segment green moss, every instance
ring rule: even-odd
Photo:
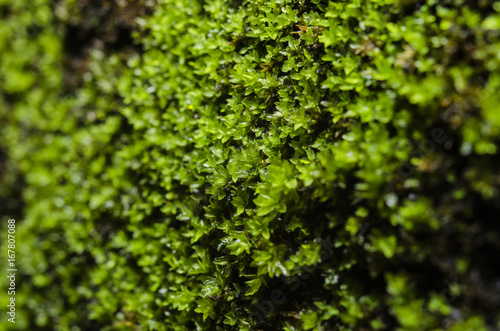
[[[9,172],[0,196],[14,199],[20,176],[24,181],[17,228],[19,279],[17,326],[21,329],[216,330],[393,330],[485,330],[499,324],[498,267],[491,261],[500,253],[498,215],[500,121],[498,115],[500,74],[498,1],[414,1],[360,0],[346,2],[320,1],[159,1],[150,15],[137,18],[138,27],[127,20],[138,48],[118,46],[99,31],[104,46],[86,46],[77,78],[68,80],[75,56],[68,47],[71,27],[85,22],[64,14],[78,12],[78,2],[0,1],[0,92],[1,148],[7,152]],[[139,1],[121,13],[113,11],[109,19],[128,16]]]

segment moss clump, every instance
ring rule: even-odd
[[[500,1],[411,1],[361,0],[345,2],[303,1],[162,1],[154,5],[150,16],[139,17],[133,35],[139,47],[125,51],[122,47],[89,48],[81,84],[65,85],[68,24],[48,0],[3,3],[0,27],[1,93],[2,148],[7,151],[11,168],[24,180],[23,202],[26,206],[18,224],[20,273],[19,324],[24,329],[277,330],[435,330],[485,330],[498,327],[500,308],[500,268],[492,261],[500,252],[499,198],[500,78]],[[11,175],[6,196],[19,189]],[[58,3],[71,13],[73,2]]]

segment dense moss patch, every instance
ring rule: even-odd
[[[486,330],[500,327],[500,269],[494,261],[500,252],[499,167],[500,1],[390,1],[386,0],[326,1],[188,1],[130,2],[125,8],[74,1],[56,3],[39,1],[3,1],[0,25],[0,96],[1,146],[8,158],[2,158],[2,196],[12,200],[24,182],[18,226],[20,277],[18,326],[22,329],[215,330]],[[102,24],[85,25],[91,12],[101,16]],[[124,30],[114,30],[112,21],[127,16]],[[73,23],[67,13],[78,12],[78,7],[85,10]],[[85,42],[82,50],[72,43],[73,36]],[[118,37],[126,29],[136,42]],[[131,20],[132,9],[141,8],[142,14]],[[69,71],[75,59],[85,64]]]

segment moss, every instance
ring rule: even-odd
[[[498,115],[500,5],[492,1],[391,1],[381,0],[340,2],[310,1],[163,1],[156,3],[132,2],[121,11],[105,3],[62,2],[57,5],[42,0],[3,3],[0,44],[2,122],[7,126],[0,136],[10,162],[23,179],[23,216],[18,223],[20,278],[18,326],[25,329],[276,330],[428,330],[487,330],[499,325],[499,269],[492,261],[500,251],[498,218],[500,121]],[[135,42],[120,42],[112,23],[122,15]],[[68,62],[83,61],[73,83],[68,83]],[[80,49],[70,42],[80,34],[87,44]],[[94,15],[107,18],[101,26],[85,18]],[[132,7],[145,11],[132,24]],[[81,16],[62,15],[84,9]],[[13,174],[7,183],[15,191]]]

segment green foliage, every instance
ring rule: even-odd
[[[78,12],[78,1],[4,1],[0,1],[0,123],[0,146],[8,157],[0,165],[8,170],[0,197],[13,197],[18,176],[23,179],[22,200],[25,207],[18,215],[19,290],[16,294],[19,329],[92,330],[362,330],[485,330],[499,325],[499,269],[490,259],[500,253],[499,199],[500,77],[500,1],[399,1],[377,0],[333,1],[159,1],[150,15],[138,18],[133,36],[140,49],[119,49],[115,44],[86,50],[80,84],[68,84],[71,75],[68,37],[71,25],[84,23],[66,14]],[[1,327],[13,327],[2,320]]]

